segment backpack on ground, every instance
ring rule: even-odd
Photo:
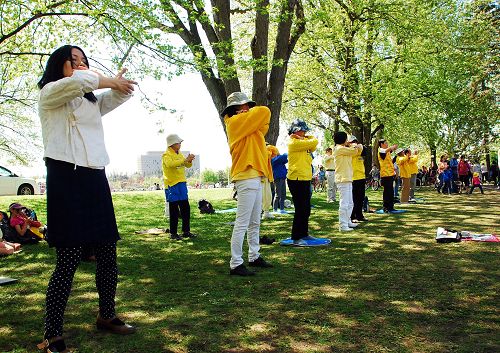
[[[198,207],[200,211],[200,213],[205,214],[214,214],[215,212],[215,211],[211,203],[208,201],[204,199],[203,199],[198,202]]]

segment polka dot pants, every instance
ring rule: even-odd
[[[45,338],[49,338],[63,335],[63,319],[66,306],[71,290],[73,278],[77,268],[80,262],[83,249],[82,247],[74,247],[70,248],[56,248],[57,261],[55,269],[50,279],[47,291],[46,298]],[[94,248],[96,259],[96,285],[99,297],[99,310],[100,316],[104,319],[108,319],[115,316],[115,299],[118,271],[116,261],[116,243],[99,246]]]

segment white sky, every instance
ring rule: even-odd
[[[176,78],[171,81],[166,80],[159,82],[152,80],[146,80],[139,83],[142,91],[147,92],[157,90],[161,92],[160,100],[167,108],[176,110],[175,115],[168,111],[149,112],[140,101],[142,95],[137,89],[134,97],[112,112],[103,117],[106,147],[110,158],[110,164],[106,167],[107,173],[118,172],[131,174],[137,171],[137,160],[140,155],[150,151],[161,151],[166,149],[166,136],[171,133],[177,133],[183,140],[182,149],[200,155],[201,169],[223,169],[231,165],[228,145],[216,110],[199,74],[191,73]],[[30,167],[12,166],[1,159],[0,164],[23,176],[41,176],[45,175],[45,168],[42,160],[43,152],[41,150]],[[160,134],[159,129],[163,128],[164,132]]]

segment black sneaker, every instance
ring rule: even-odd
[[[245,264],[241,264],[233,269],[230,269],[230,275],[247,276],[251,276],[255,275],[255,272],[250,271],[243,265]]]
[[[260,237],[260,241],[259,242],[260,244],[269,245],[275,242],[275,238],[270,238],[266,236],[262,236],[264,237]]]
[[[261,257],[260,257],[255,260],[250,262],[249,261],[249,266],[254,267],[268,268],[272,268],[273,266],[273,265],[267,262]]]
[[[182,240],[182,237],[177,234],[171,234],[170,237],[172,240]]]
[[[183,238],[196,238],[197,236],[196,234],[189,232],[183,234]]]

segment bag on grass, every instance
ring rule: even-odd
[[[451,230],[440,227],[437,228],[436,241],[439,243],[443,243],[460,242],[461,240],[461,233],[455,230]]]
[[[200,211],[200,213],[205,214],[214,214],[215,212],[215,211],[211,203],[208,201],[204,199],[203,199],[198,202],[198,207]]]

